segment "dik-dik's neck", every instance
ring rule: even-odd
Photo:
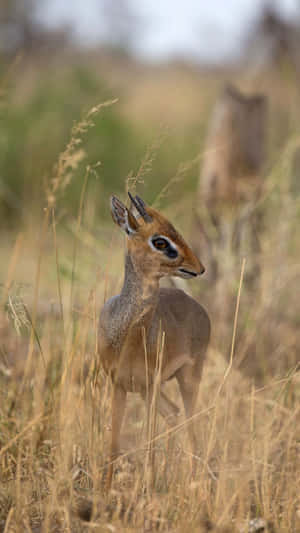
[[[132,320],[136,320],[139,317],[145,316],[146,314],[151,313],[151,310],[155,309],[158,300],[159,288],[159,282],[158,277],[153,276],[136,267],[133,259],[129,253],[127,252],[125,260],[125,271],[123,287],[120,296],[121,305],[123,304],[127,308],[127,312],[131,315]]]
[[[107,328],[113,344],[120,349],[124,343],[126,338],[138,335],[140,338],[142,327],[147,331],[152,325],[159,296],[159,283],[158,279],[153,279],[140,272],[135,266],[131,256],[127,253],[125,261],[125,272],[123,288],[119,296],[113,302],[112,312]]]
[[[123,288],[120,294],[110,299],[104,309],[100,323],[105,334],[105,336],[116,349],[120,351],[126,340],[132,338],[136,340],[136,335],[141,341],[141,332],[144,327],[147,332],[153,323],[153,318],[155,315],[159,294],[159,283],[158,278],[153,278],[141,272],[135,267],[131,256],[127,253],[125,263],[125,272]]]

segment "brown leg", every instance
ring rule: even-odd
[[[178,424],[178,416],[180,411],[176,404],[170,400],[160,387],[156,403],[156,408],[160,415],[163,416],[170,429]],[[155,435],[150,429],[150,407],[153,397],[153,389],[151,385],[148,392],[148,398],[144,392],[142,396],[146,403],[147,411],[147,424],[148,428],[147,432],[149,441],[149,451],[148,462],[146,467],[150,473],[150,481],[149,486],[152,486],[154,479],[154,449],[152,449],[151,439],[153,439]],[[165,464],[163,468],[164,476],[167,480],[167,475],[169,470],[168,466],[172,463],[173,451],[173,435],[167,437],[167,459],[165,460]]]
[[[120,433],[123,419],[125,411],[126,399],[126,391],[118,385],[114,385],[113,389],[112,408],[112,428],[111,445],[110,462],[107,474],[106,487],[108,491],[111,486],[112,481],[113,469],[113,462],[119,454],[120,448]]]
[[[168,398],[165,393],[161,389],[159,398],[158,409],[160,414],[164,417],[166,422],[170,428],[175,428],[179,421],[178,419],[180,412],[180,410],[177,405]],[[170,469],[170,465],[173,465],[174,460],[175,440],[173,433],[167,436],[167,442],[166,457],[164,466],[163,471],[163,478],[167,481],[169,478]],[[173,469],[171,467],[171,472]]]
[[[197,372],[194,376],[195,369],[188,368],[182,367],[178,372],[176,376],[180,389],[183,400],[185,410],[186,418],[187,420],[194,416],[195,409],[199,388],[200,376],[197,380]],[[195,420],[192,419],[188,424],[188,433],[191,446],[191,450],[193,455],[197,455],[197,441],[195,429]],[[193,471],[195,471],[196,464],[195,459],[192,461],[193,467]]]
[[[157,400],[157,409],[160,415],[164,417],[170,428],[177,424],[177,419],[179,415],[180,411],[177,405],[168,398],[164,392],[160,389]],[[152,397],[152,388],[151,386],[149,393],[148,401],[151,405]],[[146,395],[143,391],[142,396],[145,402],[147,401]],[[146,405],[146,406],[149,411],[149,405]]]
[[[160,390],[160,392],[158,404],[158,410],[160,414],[164,417],[167,423],[170,427],[172,427],[178,423],[178,418],[180,411],[180,410],[176,404],[170,400],[162,390]]]

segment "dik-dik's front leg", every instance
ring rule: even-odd
[[[126,401],[126,392],[123,388],[118,385],[113,385],[112,410],[112,432],[111,439],[110,462],[107,473],[106,488],[109,490],[111,486],[113,473],[113,461],[118,457],[120,450],[120,435],[122,423],[124,417]]]

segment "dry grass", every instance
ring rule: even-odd
[[[195,479],[191,480],[189,448],[186,437],[186,424],[181,422],[175,432],[175,449],[169,458],[167,439],[169,432],[160,419],[154,445],[155,463],[153,484],[150,489],[144,465],[147,453],[146,414],[142,401],[131,395],[123,435],[123,446],[127,453],[118,461],[112,493],[106,495],[104,485],[110,429],[110,385],[102,372],[96,355],[98,310],[104,299],[120,286],[122,266],[122,242],[113,234],[114,247],[98,244],[98,257],[105,258],[100,275],[97,271],[98,259],[92,257],[92,248],[80,242],[77,257],[77,267],[84,290],[76,295],[73,313],[63,329],[59,312],[41,309],[35,337],[35,347],[29,368],[24,337],[19,337],[8,322],[2,324],[1,385],[1,455],[0,522],[3,531],[122,531],[126,530],[153,531],[208,531],[213,527],[229,527],[228,531],[238,531],[247,518],[262,517],[272,525],[270,531],[291,532],[299,528],[299,454],[300,384],[294,361],[283,373],[276,376],[268,369],[260,388],[233,367],[229,369],[222,354],[212,347],[206,364],[198,406],[199,467]],[[22,303],[10,295],[10,313],[22,322]],[[43,259],[44,265],[51,259],[55,273],[55,251],[49,248]],[[63,282],[64,310],[71,290],[70,282]],[[287,357],[284,336],[277,347],[283,357]],[[62,261],[66,249],[58,239],[59,256]],[[178,394],[172,382],[168,387],[173,398]],[[18,261],[28,252],[24,235],[24,247]],[[55,290],[55,280],[48,288],[49,293]],[[17,360],[14,365],[11,355],[17,351]],[[240,314],[244,313],[242,292]],[[48,275],[42,267],[40,276]],[[23,318],[25,329],[29,325]],[[22,371],[26,367],[26,380]],[[250,325],[247,332],[251,336]]]
[[[31,229],[24,228],[13,244],[9,241],[2,251],[8,268],[1,267],[2,279],[6,280],[3,293],[4,310],[1,315],[0,374],[0,532],[103,532],[107,531],[232,532],[263,531],[289,533],[300,530],[300,436],[299,315],[300,307],[296,291],[299,275],[299,241],[296,237],[299,226],[299,202],[292,197],[284,179],[292,156],[289,147],[269,177],[270,192],[265,205],[266,221],[261,262],[263,275],[259,294],[248,294],[241,285],[239,313],[224,325],[230,343],[220,344],[218,324],[213,321],[213,337],[203,377],[196,413],[199,446],[197,474],[191,478],[191,457],[183,418],[172,433],[159,418],[152,444],[154,460],[150,482],[147,464],[149,447],[145,407],[138,397],[130,394],[122,438],[124,454],[117,462],[113,488],[109,494],[104,490],[110,435],[110,383],[102,372],[97,352],[97,324],[100,306],[121,287],[123,242],[111,225],[102,227],[93,233],[86,229],[83,198],[77,219],[67,233],[60,230],[53,215],[54,198],[41,228],[41,240],[36,243]],[[189,290],[207,306],[210,314],[214,317],[214,292],[206,290],[204,281],[189,283]],[[175,206],[169,205],[167,215],[188,232],[185,215],[193,200],[185,198]],[[58,189],[60,183],[70,183],[69,166],[61,171],[51,183]],[[87,227],[97,227],[95,212],[91,208]],[[175,383],[168,383],[168,393],[176,400],[178,393]],[[238,343],[229,351],[234,328]],[[230,282],[236,294],[239,273]],[[226,358],[228,353],[232,356],[229,367]]]

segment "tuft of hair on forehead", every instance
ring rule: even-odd
[[[164,233],[173,240],[179,242],[184,242],[183,238],[170,221],[165,218],[161,213],[157,211],[153,208],[147,207],[147,210],[152,219],[152,223],[151,228],[159,233],[163,234]]]

